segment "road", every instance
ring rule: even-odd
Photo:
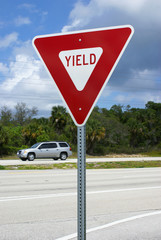
[[[76,239],[77,225],[77,174],[76,170],[38,170],[22,171],[13,170],[9,171],[0,171],[0,240],[51,240],[55,239],[59,240]],[[87,170],[87,240],[106,240],[147,239],[152,240],[161,239],[161,229],[160,225],[161,219],[161,168],[147,168],[143,169],[115,169],[93,170]]]
[[[77,161],[77,159],[72,159],[70,158],[65,161],[59,160],[55,161],[52,159],[36,159],[33,161],[21,161],[20,159],[10,160],[1,160],[0,158],[0,165],[4,166],[9,165],[22,165],[43,164],[52,164],[65,162],[68,163],[76,163]],[[161,157],[124,157],[120,158],[88,158],[87,157],[86,162],[106,162],[127,161],[161,161]]]

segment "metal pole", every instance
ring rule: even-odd
[[[78,175],[77,173],[78,181],[78,189],[77,187],[78,195],[78,240],[86,240],[86,126],[84,125],[85,126],[77,127],[77,145],[78,163]]]

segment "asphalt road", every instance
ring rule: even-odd
[[[23,161],[19,159],[11,160],[1,160],[0,158],[0,165],[6,166],[7,165],[20,165],[41,164],[52,164],[65,162],[72,163],[76,163],[77,161],[77,159],[70,159],[70,158],[64,161],[60,160],[53,161],[55,160],[52,159],[36,159],[33,161]],[[161,157],[124,157],[120,158],[88,158],[87,157],[86,162],[107,162],[124,161],[161,161]]]
[[[47,240],[60,239],[58,240],[76,239],[77,225],[77,174],[76,170],[45,170],[19,171],[16,170],[12,171],[0,171],[0,240]],[[87,170],[87,239],[92,240],[100,240],[104,239],[116,240],[137,239],[141,240],[146,239],[152,240],[161,239],[161,168],[148,168],[146,169],[127,169],[93,170]]]

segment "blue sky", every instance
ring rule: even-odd
[[[147,101],[161,102],[161,16],[160,12],[161,8],[161,1],[157,0],[153,1],[149,0],[137,0],[133,1],[125,0],[52,0],[41,1],[35,0],[30,1],[16,0],[2,0],[0,11],[0,108],[4,106],[9,106],[12,110],[17,102],[25,102],[29,107],[36,106],[39,110],[39,114],[43,116],[49,116],[52,106],[63,103],[53,82],[49,77],[41,62],[37,56],[32,46],[32,40],[36,35],[56,33],[70,31],[103,27],[107,27],[130,24],[134,27],[135,31],[134,35],[117,66],[107,86],[103,92],[97,104],[98,106],[109,108],[114,104],[120,104],[125,106],[129,104],[133,107],[144,107]]]

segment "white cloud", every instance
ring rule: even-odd
[[[39,11],[34,4],[25,3],[21,4],[17,7],[24,10],[26,10],[32,13],[36,13],[39,12]]]
[[[135,70],[131,71],[131,74],[126,82],[124,82],[122,86],[117,86],[117,88],[113,88],[113,92],[114,91],[118,90],[118,93],[115,98],[116,101],[122,104],[126,103],[130,103],[132,101],[135,103],[140,102],[147,103],[148,101],[161,102],[161,83],[156,78],[156,76],[161,75],[161,72],[153,70],[143,69],[145,70],[140,71]]]
[[[18,38],[18,33],[14,32],[12,33],[7,35],[3,38],[0,38],[0,48],[5,48],[9,47],[12,43],[17,42]]]
[[[137,0],[133,1],[125,0],[90,0],[91,1],[87,4],[80,1],[77,1],[69,16],[69,24],[65,26],[62,28],[62,32],[71,31],[77,29],[77,30],[84,27],[90,27],[90,24],[93,28],[93,20],[97,20],[97,25],[100,24],[102,25],[104,23],[105,26],[108,26],[108,19],[110,23],[113,18],[113,22],[117,22],[115,21],[120,18],[120,14],[125,14],[129,17],[135,18],[140,21],[144,21],[144,24],[155,23],[160,23],[161,17],[160,11],[161,7],[161,1],[159,0],[152,1],[150,0]],[[124,16],[122,15],[121,19],[124,20]],[[122,23],[118,24],[121,25]]]
[[[128,95],[119,94],[115,97],[114,102],[124,105],[128,105],[127,104],[136,106],[137,105],[145,105],[148,101],[161,102],[161,95],[155,94],[152,92],[146,92],[143,94],[140,92],[136,92],[134,90],[132,94],[132,92],[127,94]]]
[[[29,18],[27,17],[18,16],[14,21],[16,26],[19,26],[31,24],[31,22]]]
[[[61,98],[60,98],[57,90],[53,80],[49,76],[46,71],[41,61],[37,58],[33,48],[30,41],[27,41],[20,46],[21,47],[16,47],[13,52],[15,57],[9,64],[7,67],[5,64],[0,63],[0,71],[4,73],[6,72],[4,80],[0,85],[0,107],[6,105],[10,106],[12,109],[16,104],[18,102],[25,102],[29,106],[35,106],[41,111],[45,111],[49,113],[51,110],[51,106],[55,105],[62,104]]]
[[[115,8],[132,13],[136,13],[136,12],[140,11],[146,2],[148,0],[137,0],[133,1],[125,0],[118,1],[120,0],[91,0],[91,3],[95,4],[98,7],[103,9],[112,7]]]
[[[47,15],[48,15],[48,11],[44,11],[42,10],[34,4],[24,3],[22,4],[21,4],[17,7],[23,10],[24,12],[24,10],[29,12],[30,13],[36,15],[34,14],[38,15],[37,14],[39,15],[41,20],[40,21],[40,22],[45,20]]]
[[[155,82],[155,77],[158,73],[159,72],[152,70],[145,69],[141,70],[131,70],[131,74],[128,79],[124,84],[125,89],[128,88],[130,88],[132,91],[137,89],[142,91],[142,90],[146,91],[155,88],[156,83]]]
[[[12,76],[8,78],[2,83],[1,88],[2,90],[10,92],[16,87],[16,85],[24,79],[27,79],[31,77],[34,73],[38,71],[39,67],[39,63],[40,64],[38,60],[32,59],[29,56],[20,54],[22,55],[17,55],[15,61],[10,62],[9,69],[9,75]]]
[[[36,7],[35,6],[35,5],[27,3],[22,3],[24,4],[21,4],[17,7],[26,9],[30,10]]]
[[[6,74],[8,73],[8,68],[6,64],[0,62],[0,72],[5,75]]]
[[[161,101],[161,95],[159,81],[161,74],[161,68],[159,71],[160,61],[160,55],[159,51],[160,41],[160,30],[156,31],[156,25],[160,26],[161,18],[160,10],[161,8],[161,1],[157,0],[153,1],[149,0],[137,0],[133,1],[125,0],[90,0],[88,4],[79,0],[75,5],[70,14],[68,24],[63,27],[62,31],[69,31],[87,28],[91,28],[115,25],[130,24],[134,24],[135,30],[134,36],[121,60],[118,65],[116,71],[120,66],[121,74],[118,71],[113,85],[112,78],[102,94],[102,99],[110,99],[111,104],[119,103],[126,104],[141,102],[146,102],[150,100],[158,102]],[[36,106],[41,110],[46,110],[50,111],[52,106],[62,103],[53,80],[48,75],[43,65],[36,55],[32,47],[31,41],[22,42],[18,41],[18,33],[12,33],[0,39],[0,48],[5,48],[16,42],[17,43],[13,50],[12,61],[7,65],[0,62],[0,72],[6,77],[0,86],[0,106],[6,105],[15,106],[17,102],[25,102],[30,106]],[[34,5],[28,4],[22,4],[23,10],[27,10],[31,12],[37,11],[42,17],[48,14],[46,11],[42,16],[42,11],[36,9]],[[19,24],[29,24],[31,19],[19,17]]]
[[[71,12],[69,17],[71,21],[71,24],[63,27],[62,32],[66,32],[76,28],[82,27],[88,24],[94,15],[98,15],[96,14],[99,12],[95,11],[95,8],[92,3],[87,4],[89,5],[84,5],[82,2],[78,1],[75,5],[74,9]]]

